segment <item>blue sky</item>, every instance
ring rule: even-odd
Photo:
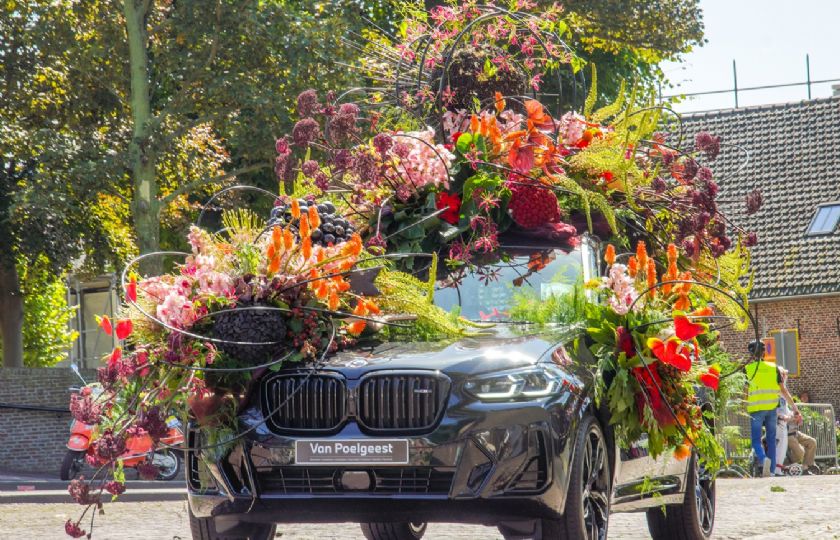
[[[805,55],[810,54],[811,80],[840,79],[840,0],[801,0],[797,2],[773,0],[701,0],[707,43],[688,54],[682,64],[665,63],[663,69],[677,89],[663,89],[663,94],[729,89],[733,87],[732,59],[737,62],[738,88],[799,82],[806,81]],[[806,86],[739,92],[739,106],[787,102],[808,99]],[[735,106],[732,92],[726,94],[697,97],[680,104],[677,110],[690,111],[729,108]],[[831,83],[812,86],[812,98],[831,96]]]

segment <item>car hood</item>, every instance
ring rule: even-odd
[[[371,371],[386,369],[411,369],[438,370],[452,377],[457,377],[528,366],[535,364],[557,344],[569,339],[575,334],[570,328],[538,328],[524,325],[498,324],[477,334],[455,340],[423,342],[410,342],[396,341],[372,343],[333,355],[327,361],[324,369],[338,371],[351,380]]]

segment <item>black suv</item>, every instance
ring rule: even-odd
[[[645,510],[653,538],[697,540],[711,536],[715,509],[715,481],[703,472],[696,459],[650,458],[643,442],[630,448],[618,448],[612,436],[607,411],[593,404],[591,367],[595,361],[580,330],[516,324],[506,320],[514,295],[526,293],[546,298],[597,272],[592,252],[585,244],[570,252],[543,246],[536,252],[543,263],[534,268],[534,249],[508,246],[504,262],[485,265],[457,280],[443,281],[434,301],[447,310],[459,304],[462,316],[479,321],[499,321],[483,335],[445,343],[373,343],[367,348],[336,354],[318,371],[289,369],[266,375],[259,385],[259,399],[239,417],[242,428],[255,428],[219,461],[206,452],[187,452],[191,528],[194,540],[273,538],[277,522],[359,522],[367,539],[389,540],[421,538],[427,522],[463,522],[497,526],[505,538],[606,539],[609,513]],[[198,447],[195,432],[190,433],[190,447]]]

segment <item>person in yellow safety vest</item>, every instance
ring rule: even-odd
[[[780,396],[784,396],[787,402],[793,405],[793,412],[798,415],[799,411],[784,383],[781,372],[775,363],[763,360],[764,352],[764,343],[753,341],[748,348],[754,360],[745,366],[748,383],[748,391],[747,410],[751,419],[751,439],[752,447],[756,457],[757,471],[760,467],[762,477],[774,475],[776,468],[776,456],[775,447],[777,416],[776,410],[779,405]],[[769,452],[765,452],[762,442],[762,427],[766,432]]]

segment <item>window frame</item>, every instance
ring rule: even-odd
[[[778,347],[779,344],[776,338],[777,335],[785,333],[793,334],[795,341],[795,361],[796,371],[794,372],[789,369],[788,377],[793,378],[797,378],[801,376],[801,365],[800,342],[799,330],[796,328],[781,328],[768,332],[769,336],[773,338],[775,347],[775,361],[778,366],[788,368],[788,363],[784,361],[785,357],[780,357],[780,353],[784,356],[784,347]]]
[[[818,204],[805,232],[805,236],[825,236],[833,234],[837,229],[840,224],[840,201],[836,201]],[[812,231],[812,229],[816,223],[819,216],[822,211],[828,208],[828,212],[831,212],[831,208],[838,208],[838,215],[832,228],[829,230],[817,232]]]

